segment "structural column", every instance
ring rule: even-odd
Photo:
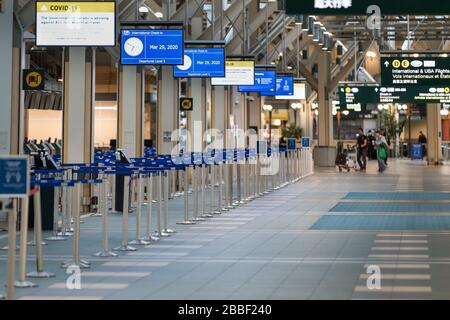
[[[63,124],[63,163],[91,163],[93,159],[93,111],[95,104],[95,59],[92,50],[80,47],[66,48],[64,54],[64,85],[63,89],[64,93]]]
[[[318,111],[319,112],[318,119],[318,146],[314,150],[314,154],[315,162],[320,166],[334,166],[334,163],[336,155],[336,149],[333,145],[333,132],[332,109],[331,102],[329,96],[330,74],[331,59],[329,52],[323,51],[319,53],[318,62],[318,106],[319,104]]]
[[[432,165],[433,164],[437,165],[441,163],[442,159],[442,125],[440,111],[440,105],[436,104],[427,104],[427,160],[428,164]]]
[[[119,72],[119,95],[118,118],[118,147],[122,149],[131,157],[143,157],[143,152],[144,136],[143,132],[144,122],[144,73],[140,66],[123,66]]]
[[[19,126],[21,114],[19,110],[20,102],[19,103],[20,89],[20,62],[21,32],[14,18],[14,7],[17,1],[9,0],[4,0],[2,3],[2,12],[0,12],[0,55],[1,59],[0,64],[0,95],[2,103],[0,105],[0,154],[17,154],[21,150],[19,138],[20,137],[19,130],[23,130],[23,127]]]
[[[193,111],[189,113],[188,117],[189,121],[188,130],[189,128],[191,141],[188,141],[188,149],[194,152],[203,152],[204,146],[203,135],[205,131],[206,127],[206,102],[205,89],[203,85],[203,79],[199,78],[191,78],[190,81],[190,97],[193,97]]]
[[[158,95],[158,108],[157,112],[158,116],[158,130],[157,141],[158,139],[157,148],[159,154],[171,154],[173,148],[175,143],[171,141],[171,136],[173,131],[178,128],[179,119],[178,106],[178,93],[177,82],[173,77],[173,67],[169,66],[162,66],[159,72]]]

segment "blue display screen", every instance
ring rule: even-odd
[[[174,67],[174,77],[180,78],[181,77],[225,77],[225,52],[224,48],[186,48],[184,51],[184,65],[179,65]]]
[[[261,92],[261,96],[293,96],[294,94],[294,78],[291,76],[277,76],[276,83],[276,91],[274,92]]]
[[[121,30],[121,63],[124,65],[183,65],[183,51],[184,47],[183,30]]]
[[[238,91],[241,92],[275,92],[276,88],[276,71],[267,71],[255,70],[255,85],[251,86],[238,86]]]

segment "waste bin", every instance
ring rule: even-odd
[[[422,144],[412,144],[411,149],[411,159],[416,160],[422,160],[423,158],[423,149]]]

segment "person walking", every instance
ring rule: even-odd
[[[418,141],[422,146],[422,155],[423,157],[426,156],[426,149],[427,139],[425,135],[424,135],[422,131],[420,131],[419,134]]]
[[[379,130],[377,131],[376,132],[376,138],[375,142],[377,153],[378,166],[379,168],[378,170],[380,173],[385,171],[386,167],[386,163],[385,162],[387,158],[388,148],[387,142],[385,137],[382,134],[380,130]]]
[[[361,171],[365,171],[366,169],[367,162],[368,144],[368,140],[366,136],[365,137],[364,132],[362,128],[358,128],[357,141],[357,161],[359,165]]]
[[[371,129],[368,133],[367,140],[368,138],[368,158],[371,160],[375,160],[377,159],[375,147],[375,140],[374,133]]]

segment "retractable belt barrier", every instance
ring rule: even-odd
[[[93,255],[97,257],[117,257],[116,251],[134,251],[138,249],[131,246],[148,245],[176,232],[169,228],[169,199],[180,195],[184,197],[183,221],[176,223],[184,225],[195,224],[245,204],[259,197],[293,183],[313,173],[312,153],[310,149],[288,150],[284,148],[267,148],[267,152],[261,154],[255,149],[223,149],[209,150],[205,153],[181,153],[177,158],[170,155],[158,155],[154,152],[146,152],[144,158],[136,158],[128,159],[125,154],[114,152],[96,153],[93,164],[63,164],[60,169],[42,170],[32,170],[31,189],[30,194],[33,198],[34,218],[34,240],[28,244],[36,246],[36,271],[26,273],[28,214],[28,199],[21,204],[22,208],[19,265],[19,272],[15,287],[21,288],[37,286],[25,278],[47,278],[56,276],[44,270],[44,266],[42,230],[41,188],[55,188],[55,202],[53,216],[53,234],[46,241],[63,241],[72,235],[72,256],[70,260],[62,263],[62,267],[76,266],[80,268],[90,268],[90,263],[80,258],[80,234],[82,195],[82,187],[88,185],[97,188],[97,216],[102,218],[102,243],[101,250]],[[117,197],[123,197],[121,244],[111,251],[109,244],[109,224],[108,217]],[[131,207],[135,207],[136,221],[136,230],[132,241],[128,239],[128,222]],[[115,181],[117,177],[123,177],[124,183],[123,194],[116,194]],[[158,202],[156,217],[156,230],[152,232],[153,202]],[[142,211],[145,205],[145,234],[141,235]],[[189,197],[191,184],[193,196],[192,214],[190,214]],[[206,203],[208,188],[210,193],[208,208]],[[153,190],[156,182],[156,200]],[[180,188],[176,188],[177,179]],[[15,246],[15,241],[8,242]]]

